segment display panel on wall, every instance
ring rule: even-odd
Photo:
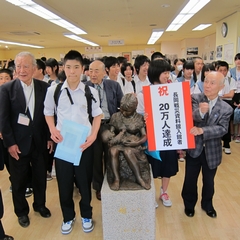
[[[122,56],[126,58],[128,62],[131,62],[131,52],[122,52]]]
[[[198,47],[188,47],[187,50],[186,54],[189,55],[198,55]]]

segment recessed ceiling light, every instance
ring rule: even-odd
[[[0,40],[0,43],[4,43],[12,45],[22,46],[26,47],[39,48],[45,48],[43,46],[39,46],[28,44],[20,43],[16,42],[12,42],[3,40]]]
[[[176,31],[184,24],[194,15],[199,11],[207,4],[212,0],[189,0],[187,4],[185,6],[168,27],[166,30],[167,31]]]
[[[212,25],[213,24],[200,24],[200,25],[196,27],[193,29],[191,30],[195,31],[199,31],[204,29]]]
[[[154,44],[161,36],[164,32],[164,29],[152,29],[152,33],[149,39],[147,44]]]
[[[57,15],[53,13],[47,9],[38,4],[31,0],[5,0],[30,12],[33,14],[34,14],[51,22],[76,34],[86,34],[86,32],[79,28],[69,22],[68,22]]]
[[[82,42],[89,45],[94,46],[100,46],[97,44],[82,38],[76,35],[72,34],[64,34],[64,36],[77,41]]]

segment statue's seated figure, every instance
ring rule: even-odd
[[[108,141],[109,149],[109,163],[107,169],[109,187],[113,190],[126,189],[132,190],[145,188],[146,189],[150,189],[150,170],[146,155],[144,154],[145,147],[141,146],[146,142],[146,134],[144,117],[136,112],[137,104],[137,99],[134,94],[125,94],[121,101],[120,111],[112,115],[109,125],[110,125],[110,130],[105,131],[103,134],[103,140]]]

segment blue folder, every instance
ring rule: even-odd
[[[82,152],[80,146],[85,142],[90,130],[91,129],[87,126],[68,120],[64,120],[62,125],[61,134],[63,137],[63,141],[57,144],[57,147],[54,156],[55,157],[61,160],[63,160],[72,163],[76,166],[79,166],[81,158]]]

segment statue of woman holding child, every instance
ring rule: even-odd
[[[130,93],[123,96],[120,106],[120,111],[112,115],[109,125],[110,125],[110,130],[105,131],[103,134],[104,141],[108,141],[109,149],[109,156],[108,177],[108,181],[109,185],[112,190],[127,189],[150,189],[150,171],[148,161],[144,151],[146,147],[142,145],[146,142],[147,137],[146,136],[145,124],[143,116],[137,113],[136,110],[138,102],[136,96]]]

